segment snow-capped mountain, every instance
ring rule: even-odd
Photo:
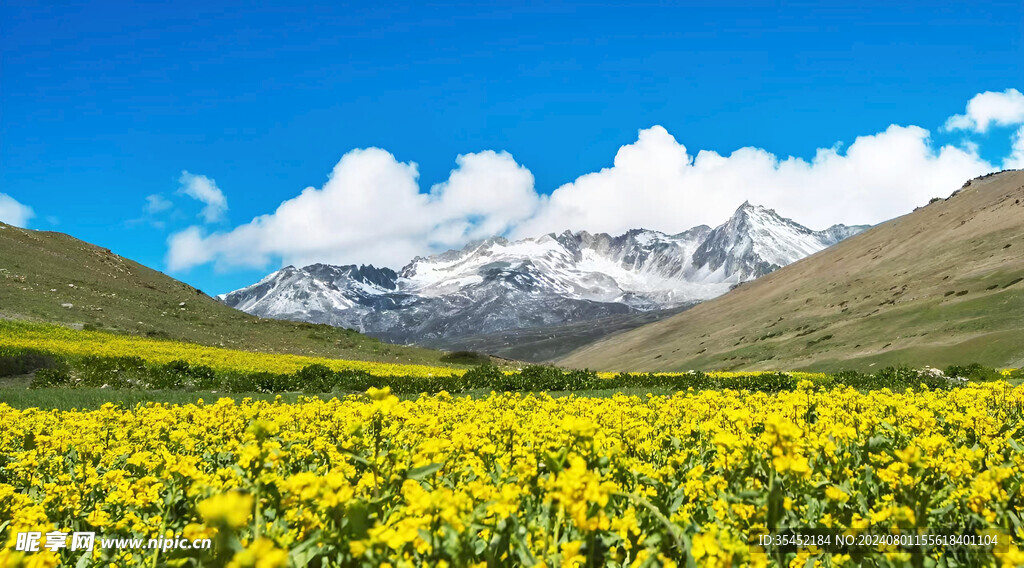
[[[744,203],[727,222],[715,229],[702,225],[674,235],[639,228],[615,237],[603,233],[567,232],[514,241],[496,237],[468,245],[462,249],[414,259],[399,272],[371,266],[336,266],[317,264],[301,268],[287,266],[253,285],[219,297],[225,304],[256,315],[323,323],[353,328],[392,341],[430,344],[439,341],[506,330],[564,324],[608,316],[684,306],[718,296],[740,282],[756,278],[827,247],[866,228],[839,225],[815,232],[760,206]]]
[[[691,280],[736,283],[756,278],[814,253],[864,230],[866,226],[855,226],[835,225],[823,231],[815,232],[779,215],[773,210],[744,202],[727,222],[711,231],[695,252],[692,261],[697,270],[689,275]]]

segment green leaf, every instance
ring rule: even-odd
[[[1007,511],[1007,514],[1010,519],[1015,527],[1017,531],[1024,530],[1024,527],[1022,527],[1022,523],[1018,516],[1012,511]]]
[[[544,459],[545,464],[546,468],[550,473],[555,474],[561,471],[561,465],[557,460],[556,462],[555,456],[547,455]]]
[[[317,545],[321,540],[317,538],[311,538],[293,548],[289,551],[289,555],[292,565],[297,566],[308,566],[311,560],[315,557],[319,550]]]
[[[365,466],[371,466],[370,462],[365,458],[356,454],[351,452],[343,451],[342,454],[347,456],[354,461],[361,464]]]
[[[365,502],[361,501],[355,501],[347,507],[345,516],[351,530],[351,535],[353,539],[360,540],[366,537],[371,524],[370,519],[371,511]]]
[[[686,558],[686,564],[687,568],[697,568],[696,564],[695,559],[692,553],[692,542],[689,536],[683,535],[682,539],[684,543]]]
[[[768,497],[767,526],[768,530],[778,530],[780,522],[784,513],[784,493],[774,477],[769,484]]]
[[[432,475],[442,468],[444,464],[438,463],[432,463],[408,470],[407,474],[407,478],[418,481],[426,478]]]

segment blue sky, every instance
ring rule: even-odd
[[[812,161],[818,148],[848,148],[858,136],[878,135],[892,124],[925,128],[929,152],[949,143],[971,155],[943,158],[949,176],[1002,165],[1015,141],[1016,119],[994,120],[990,127],[942,128],[978,93],[1024,88],[1024,9],[1020,2],[963,3],[863,2],[853,6],[740,2],[627,4],[539,2],[368,5],[264,3],[255,8],[239,3],[26,3],[10,0],[1,7],[0,192],[33,210],[27,227],[66,232],[172,274],[214,294],[241,287],[288,261],[395,262],[405,255],[458,245],[486,229],[519,236],[554,228],[616,230],[622,227],[606,217],[617,202],[594,198],[635,184],[673,184],[670,174],[635,180],[628,172],[647,172],[684,144],[690,161],[703,149],[727,156],[745,146]],[[335,165],[352,149],[382,147],[395,161],[355,154],[339,179],[339,195],[369,194],[374,213],[316,201],[307,208],[340,207],[337,227],[327,217],[305,243],[279,244],[296,233],[283,221],[251,231],[237,230],[309,187],[322,188]],[[682,231],[693,221],[717,223],[742,192],[722,190],[720,202],[672,202],[680,213],[672,218],[639,215],[622,220]],[[374,234],[375,244],[327,233],[345,228],[394,207],[398,225],[422,225],[421,212],[438,218],[443,226]],[[402,164],[415,163],[420,193],[439,183],[466,198],[424,208],[397,206],[393,200],[409,199]],[[226,201],[214,214],[189,194],[183,171],[212,183]],[[574,216],[570,198],[561,210],[544,196],[568,183],[599,210]],[[646,156],[606,178],[576,183],[578,177],[610,167],[623,146]],[[216,252],[170,262],[167,239],[191,229],[187,245]],[[895,210],[865,211],[860,218],[838,219],[830,212],[790,207],[795,220],[860,222]],[[807,200],[785,177],[774,194],[749,198],[778,207]],[[459,154],[474,154],[480,158],[465,180],[448,179]],[[519,195],[496,204],[463,205],[472,191]],[[372,167],[394,190],[359,183]],[[849,187],[850,199],[871,197],[865,188]],[[703,193],[719,190],[714,175],[704,179]],[[655,193],[643,199],[647,210],[659,208]],[[150,195],[162,199],[152,212],[144,212]],[[262,253],[239,260],[238,255],[255,247]],[[663,126],[648,136],[646,143],[639,130]],[[515,209],[518,215],[504,218],[495,211]],[[833,178],[813,177],[824,188]]]

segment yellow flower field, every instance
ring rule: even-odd
[[[12,551],[18,531],[95,531],[99,534],[148,537],[167,534],[212,537],[211,552],[97,551],[83,563],[111,561],[118,566],[225,566],[446,565],[619,566],[781,564],[801,567],[816,559],[827,565],[857,565],[863,558],[805,550],[784,555],[749,546],[747,538],[769,527],[875,530],[921,527],[967,532],[1002,531],[1014,539],[996,554],[948,550],[963,565],[1014,566],[1024,564],[1020,515],[1024,464],[1021,425],[1024,389],[999,382],[940,391],[872,392],[802,389],[774,394],[727,391],[682,392],[672,396],[587,398],[500,394],[477,400],[443,394],[402,402],[384,390],[330,401],[214,403],[178,406],[152,404],[124,410],[111,405],[89,412],[17,410],[0,403],[0,537],[8,546],[0,555],[0,566],[77,564],[82,552]],[[909,554],[890,549],[870,556],[875,565],[918,565]]]
[[[96,331],[81,331],[54,325],[29,324],[16,322],[4,322],[0,327],[0,347],[32,349],[62,355],[80,356],[89,355],[120,357],[139,357],[149,362],[161,364],[179,360],[209,366],[218,370],[243,371],[262,371],[278,373],[292,373],[310,364],[321,364],[335,370],[361,370],[377,376],[421,376],[462,374],[464,370],[445,367],[346,360],[285,354],[273,354],[227,349],[188,343],[120,335]]]

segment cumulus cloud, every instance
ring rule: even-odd
[[[376,148],[351,150],[338,162],[323,188],[306,187],[299,195],[282,203],[274,213],[261,216],[230,231],[207,234],[196,225],[169,237],[168,268],[176,271],[213,261],[219,268],[263,266],[278,257],[285,263],[301,265],[315,262],[364,263],[400,267],[416,255],[501,233],[533,214],[538,201],[532,174],[506,153],[489,151],[459,156],[447,181],[420,192],[417,164],[399,162],[390,152]]]
[[[967,105],[965,114],[958,114],[950,117],[943,127],[947,130],[971,130],[984,134],[992,124],[1000,126],[1010,126],[1024,123],[1024,95],[1016,89],[1011,88],[1001,92],[988,91],[978,94],[971,98]]]
[[[515,222],[528,218],[536,209],[539,199],[534,187],[534,177],[528,169],[516,163],[510,154],[506,152],[485,151],[480,153],[460,155],[456,158],[457,168],[452,171],[448,180],[431,188],[432,212],[441,222],[431,230],[431,240],[441,245],[450,246],[461,245],[467,241],[505,234]]]
[[[208,223],[220,221],[227,209],[227,200],[224,194],[217,186],[214,180],[206,176],[193,174],[183,170],[179,179],[180,187],[180,192],[206,204],[201,213],[202,218]]]
[[[7,194],[0,193],[0,221],[12,225],[20,227],[25,227],[34,216],[34,212],[31,207],[22,204]]]
[[[1013,143],[1011,153],[1004,161],[1003,166],[1004,169],[1024,169],[1024,125],[1018,129],[1013,138]]]
[[[927,129],[893,125],[881,133],[857,138],[845,151],[837,147],[819,149],[810,161],[792,157],[781,159],[761,148],[743,147],[726,156],[710,151],[700,151],[692,158],[685,146],[659,125],[639,132],[638,141],[619,149],[612,167],[580,177],[544,198],[538,215],[517,228],[516,235],[523,236],[561,230],[567,227],[614,233],[640,227],[675,233],[697,224],[720,224],[743,201],[762,204],[815,229],[838,223],[877,223],[908,212],[933,196],[950,194],[967,179],[992,170],[992,166],[978,156],[974,148],[933,147]]]

